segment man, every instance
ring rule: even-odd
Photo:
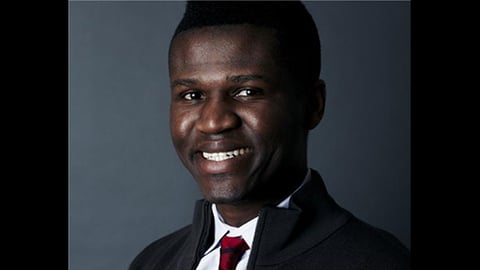
[[[131,264],[130,270],[177,269],[410,269],[409,251],[391,234],[366,224],[338,205],[329,195],[318,172],[307,167],[307,140],[309,131],[318,125],[323,116],[325,99],[325,84],[320,78],[320,42],[314,21],[301,2],[192,2],[187,3],[186,11],[172,39],[169,54],[169,66],[172,95],[170,117],[171,134],[174,145],[181,160],[197,182],[205,198],[197,203],[192,224],[154,242],[144,249]]]

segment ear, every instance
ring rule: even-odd
[[[307,129],[310,130],[316,127],[320,122],[323,117],[324,113],[326,95],[326,91],[325,82],[319,78],[313,85],[308,93],[307,97],[306,126]]]

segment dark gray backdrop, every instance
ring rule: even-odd
[[[190,222],[194,201],[201,197],[194,182],[178,160],[170,140],[168,124],[169,89],[167,67],[167,49],[170,38],[183,12],[184,2],[82,2],[69,2],[69,266],[71,270],[100,270],[125,269],[136,254],[150,242]],[[317,169],[323,176],[329,191],[340,204],[367,222],[390,231],[410,247],[410,2],[342,2],[305,2],[317,23],[322,43],[322,77],[327,83],[326,113],[323,122],[310,134],[309,166]]]

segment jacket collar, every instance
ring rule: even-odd
[[[278,264],[291,258],[297,256],[320,243],[345,223],[351,217],[350,213],[339,206],[328,193],[321,177],[316,171],[312,170],[312,179],[301,188],[292,198],[290,209],[282,209],[271,207],[267,207],[262,210],[259,221],[257,225],[253,248],[248,268],[252,268],[253,265],[260,266]]]

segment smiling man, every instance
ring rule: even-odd
[[[337,205],[329,195],[318,172],[307,167],[307,140],[309,131],[318,125],[323,116],[325,99],[325,84],[320,78],[320,44],[315,23],[300,1],[278,2],[191,2],[187,3],[186,11],[172,39],[169,55],[171,94],[170,126],[172,139],[179,157],[198,184],[205,198],[196,204],[193,224],[156,241],[143,250],[131,264],[130,270],[178,269],[409,269],[409,251],[391,234],[360,221],[349,212]]]

